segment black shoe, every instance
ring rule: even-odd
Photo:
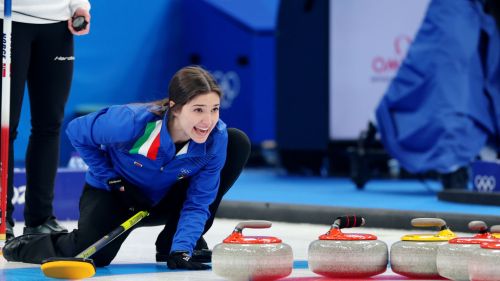
[[[7,220],[6,229],[6,241],[7,241],[14,238],[15,237],[12,224],[10,224]]]
[[[210,263],[211,261],[212,252],[209,248],[207,243],[203,237],[203,236],[197,241],[194,251],[193,249],[192,259],[190,259],[194,262],[206,263]]]
[[[44,223],[38,226],[34,227],[25,227],[23,231],[23,234],[42,234],[59,233],[63,233],[68,232],[68,230],[59,224],[55,218],[51,217]]]
[[[191,261],[195,262],[204,263],[209,263],[211,262],[212,252],[210,249],[203,249],[199,250],[194,250],[192,256]]]
[[[198,240],[195,246],[194,250],[200,250],[209,249],[208,245],[204,238],[203,237],[202,235]]]
[[[2,249],[2,253],[4,257],[7,261],[22,261],[20,256],[19,254],[23,247],[29,243],[34,237],[36,235],[21,235],[23,236],[16,237],[6,241],[5,245]]]

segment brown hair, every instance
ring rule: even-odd
[[[173,110],[177,110],[182,108],[186,104],[198,95],[214,92],[222,99],[222,91],[210,73],[206,70],[199,66],[188,66],[178,70],[169,83],[169,97],[152,103],[159,106],[158,110],[153,110],[154,114],[162,115],[168,112],[170,119]],[[170,100],[175,103],[173,107],[170,107]]]

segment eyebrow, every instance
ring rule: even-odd
[[[193,107],[197,106],[201,107],[205,107],[208,105],[202,104],[196,104],[192,105]],[[213,106],[215,107],[216,106],[220,106],[220,104],[214,104]]]

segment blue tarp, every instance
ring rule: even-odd
[[[425,18],[410,49],[398,72],[376,110],[377,121],[383,144],[390,154],[399,161],[406,170],[413,173],[436,171],[443,173],[451,172],[462,166],[468,166],[471,160],[475,158],[488,141],[498,134],[500,99],[500,37],[494,18],[484,12],[484,7],[479,0],[433,0],[429,5]]]

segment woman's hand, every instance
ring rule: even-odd
[[[187,251],[173,251],[169,256],[167,260],[167,264],[168,268],[173,269],[177,269],[200,270],[206,270],[212,268],[208,265],[206,265],[202,263],[196,262],[191,261],[191,257],[188,253]]]
[[[85,35],[89,33],[90,31],[90,22],[91,18],[90,14],[87,10],[82,8],[78,8],[75,12],[73,16],[73,17],[68,20],[68,28],[72,34],[77,35]],[[78,31],[73,27],[73,20],[79,16],[83,16],[85,20],[86,24],[87,23],[83,29]]]

